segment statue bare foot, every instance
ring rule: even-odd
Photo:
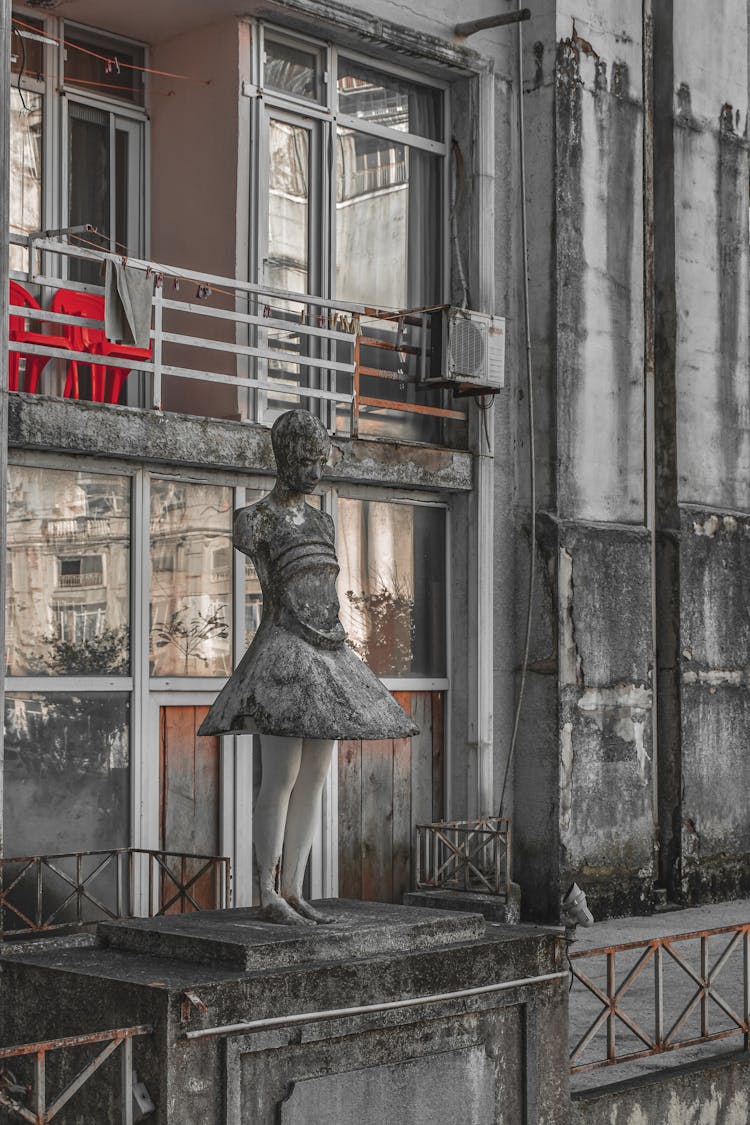
[[[314,920],[306,917],[280,896],[275,895],[271,899],[260,907],[260,920],[272,923],[295,926],[309,926],[314,924]]]
[[[334,916],[326,914],[318,910],[300,896],[289,895],[286,900],[296,913],[313,923],[322,925],[335,923],[336,919]]]

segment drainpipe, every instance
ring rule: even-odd
[[[4,170],[0,178],[0,655],[2,662],[0,669],[0,858],[3,853],[3,796],[4,752],[3,741],[5,700],[5,600],[7,504],[8,397],[8,309],[9,287],[9,174],[10,93],[11,73],[10,64],[11,0],[0,0],[0,88],[2,95],[0,114],[0,169]]]
[[[654,219],[654,65],[653,42],[653,0],[642,0],[643,146],[643,178],[644,322],[644,503],[646,527],[649,534],[649,552],[651,629],[652,747],[652,806],[654,861],[658,873],[659,822],[658,785],[657,597],[656,582],[656,483],[655,460],[656,447],[655,424],[655,361],[654,340],[655,330]]]

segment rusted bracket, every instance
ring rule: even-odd
[[[527,7],[511,13],[486,17],[457,24],[454,28],[454,35],[461,37],[467,37],[479,31],[517,23],[529,20],[531,16],[531,12]]]
[[[188,1024],[190,1020],[191,1007],[193,1007],[202,1013],[208,1012],[208,1006],[193,990],[186,990],[183,994],[181,1009],[181,1022],[183,1026]]]

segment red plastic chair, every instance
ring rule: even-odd
[[[87,351],[93,355],[110,356],[119,358],[150,359],[152,354],[152,348],[143,349],[112,342],[107,339],[103,329],[76,325],[66,326],[66,334],[74,350]],[[103,296],[61,289],[55,292],[50,308],[54,311],[82,317],[103,323],[105,309]],[[102,402],[114,403],[118,402],[124,380],[129,373],[128,368],[111,368],[91,362],[92,400]],[[107,388],[107,376],[111,372],[112,378]]]
[[[16,314],[10,314],[9,322],[9,390],[18,391],[20,353],[12,348],[13,342],[39,344],[48,347],[69,350],[76,350],[64,335],[30,331],[26,327],[26,318]],[[41,373],[51,357],[35,355],[25,355],[25,390],[31,393],[36,393]],[[41,307],[34,297],[18,282],[10,280],[10,304],[34,310],[43,316]],[[64,396],[68,397],[71,392],[78,398],[78,369],[76,361],[69,360]]]

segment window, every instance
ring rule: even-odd
[[[23,27],[16,22],[13,27],[11,68],[12,78],[10,97],[10,228],[13,233],[28,234],[41,229],[43,225],[42,206],[43,162],[43,25],[37,21],[23,18]],[[13,246],[10,252],[10,269],[25,269],[26,256],[22,248]]]
[[[410,309],[441,303],[445,290],[444,264],[446,216],[447,124],[447,88],[326,46],[259,27],[256,128],[260,153],[257,210],[258,280],[273,287],[383,309]],[[362,365],[385,373],[380,377],[364,374],[360,393],[380,405],[360,405],[359,433],[428,441],[444,441],[442,421],[415,411],[395,412],[388,403],[442,407],[445,391],[419,389],[402,373],[403,355],[377,347]],[[302,353],[314,346],[309,337],[292,329],[266,331],[267,344]],[[260,396],[259,417],[267,423],[297,400],[285,395]],[[287,360],[285,366],[268,360],[268,376],[300,386],[300,368]],[[306,307],[291,300],[273,301],[273,317],[293,322],[306,314]],[[378,329],[368,327],[365,336],[394,344],[397,330],[380,321]],[[341,412],[340,424],[345,429],[348,411]],[[321,380],[337,378],[321,370]]]
[[[98,586],[102,585],[104,580],[103,565],[103,559],[101,555],[94,555],[74,558],[62,558],[58,560],[59,566],[58,585],[62,587],[75,587]]]
[[[126,674],[129,668],[130,577],[130,481],[128,477],[46,468],[11,466],[9,470],[8,555],[13,575],[6,602],[7,651],[6,666],[10,676],[101,675]],[[101,514],[101,496],[110,497],[110,509],[105,519]],[[101,595],[106,574],[106,605]]]
[[[233,495],[231,488],[197,484],[180,484],[167,479],[151,481],[151,675],[156,676],[222,676],[230,673],[232,662],[232,538]]]
[[[446,542],[445,511],[441,508],[410,504],[338,498],[339,596],[342,620],[353,649],[382,677],[444,677],[447,672],[445,608],[446,604]]]

